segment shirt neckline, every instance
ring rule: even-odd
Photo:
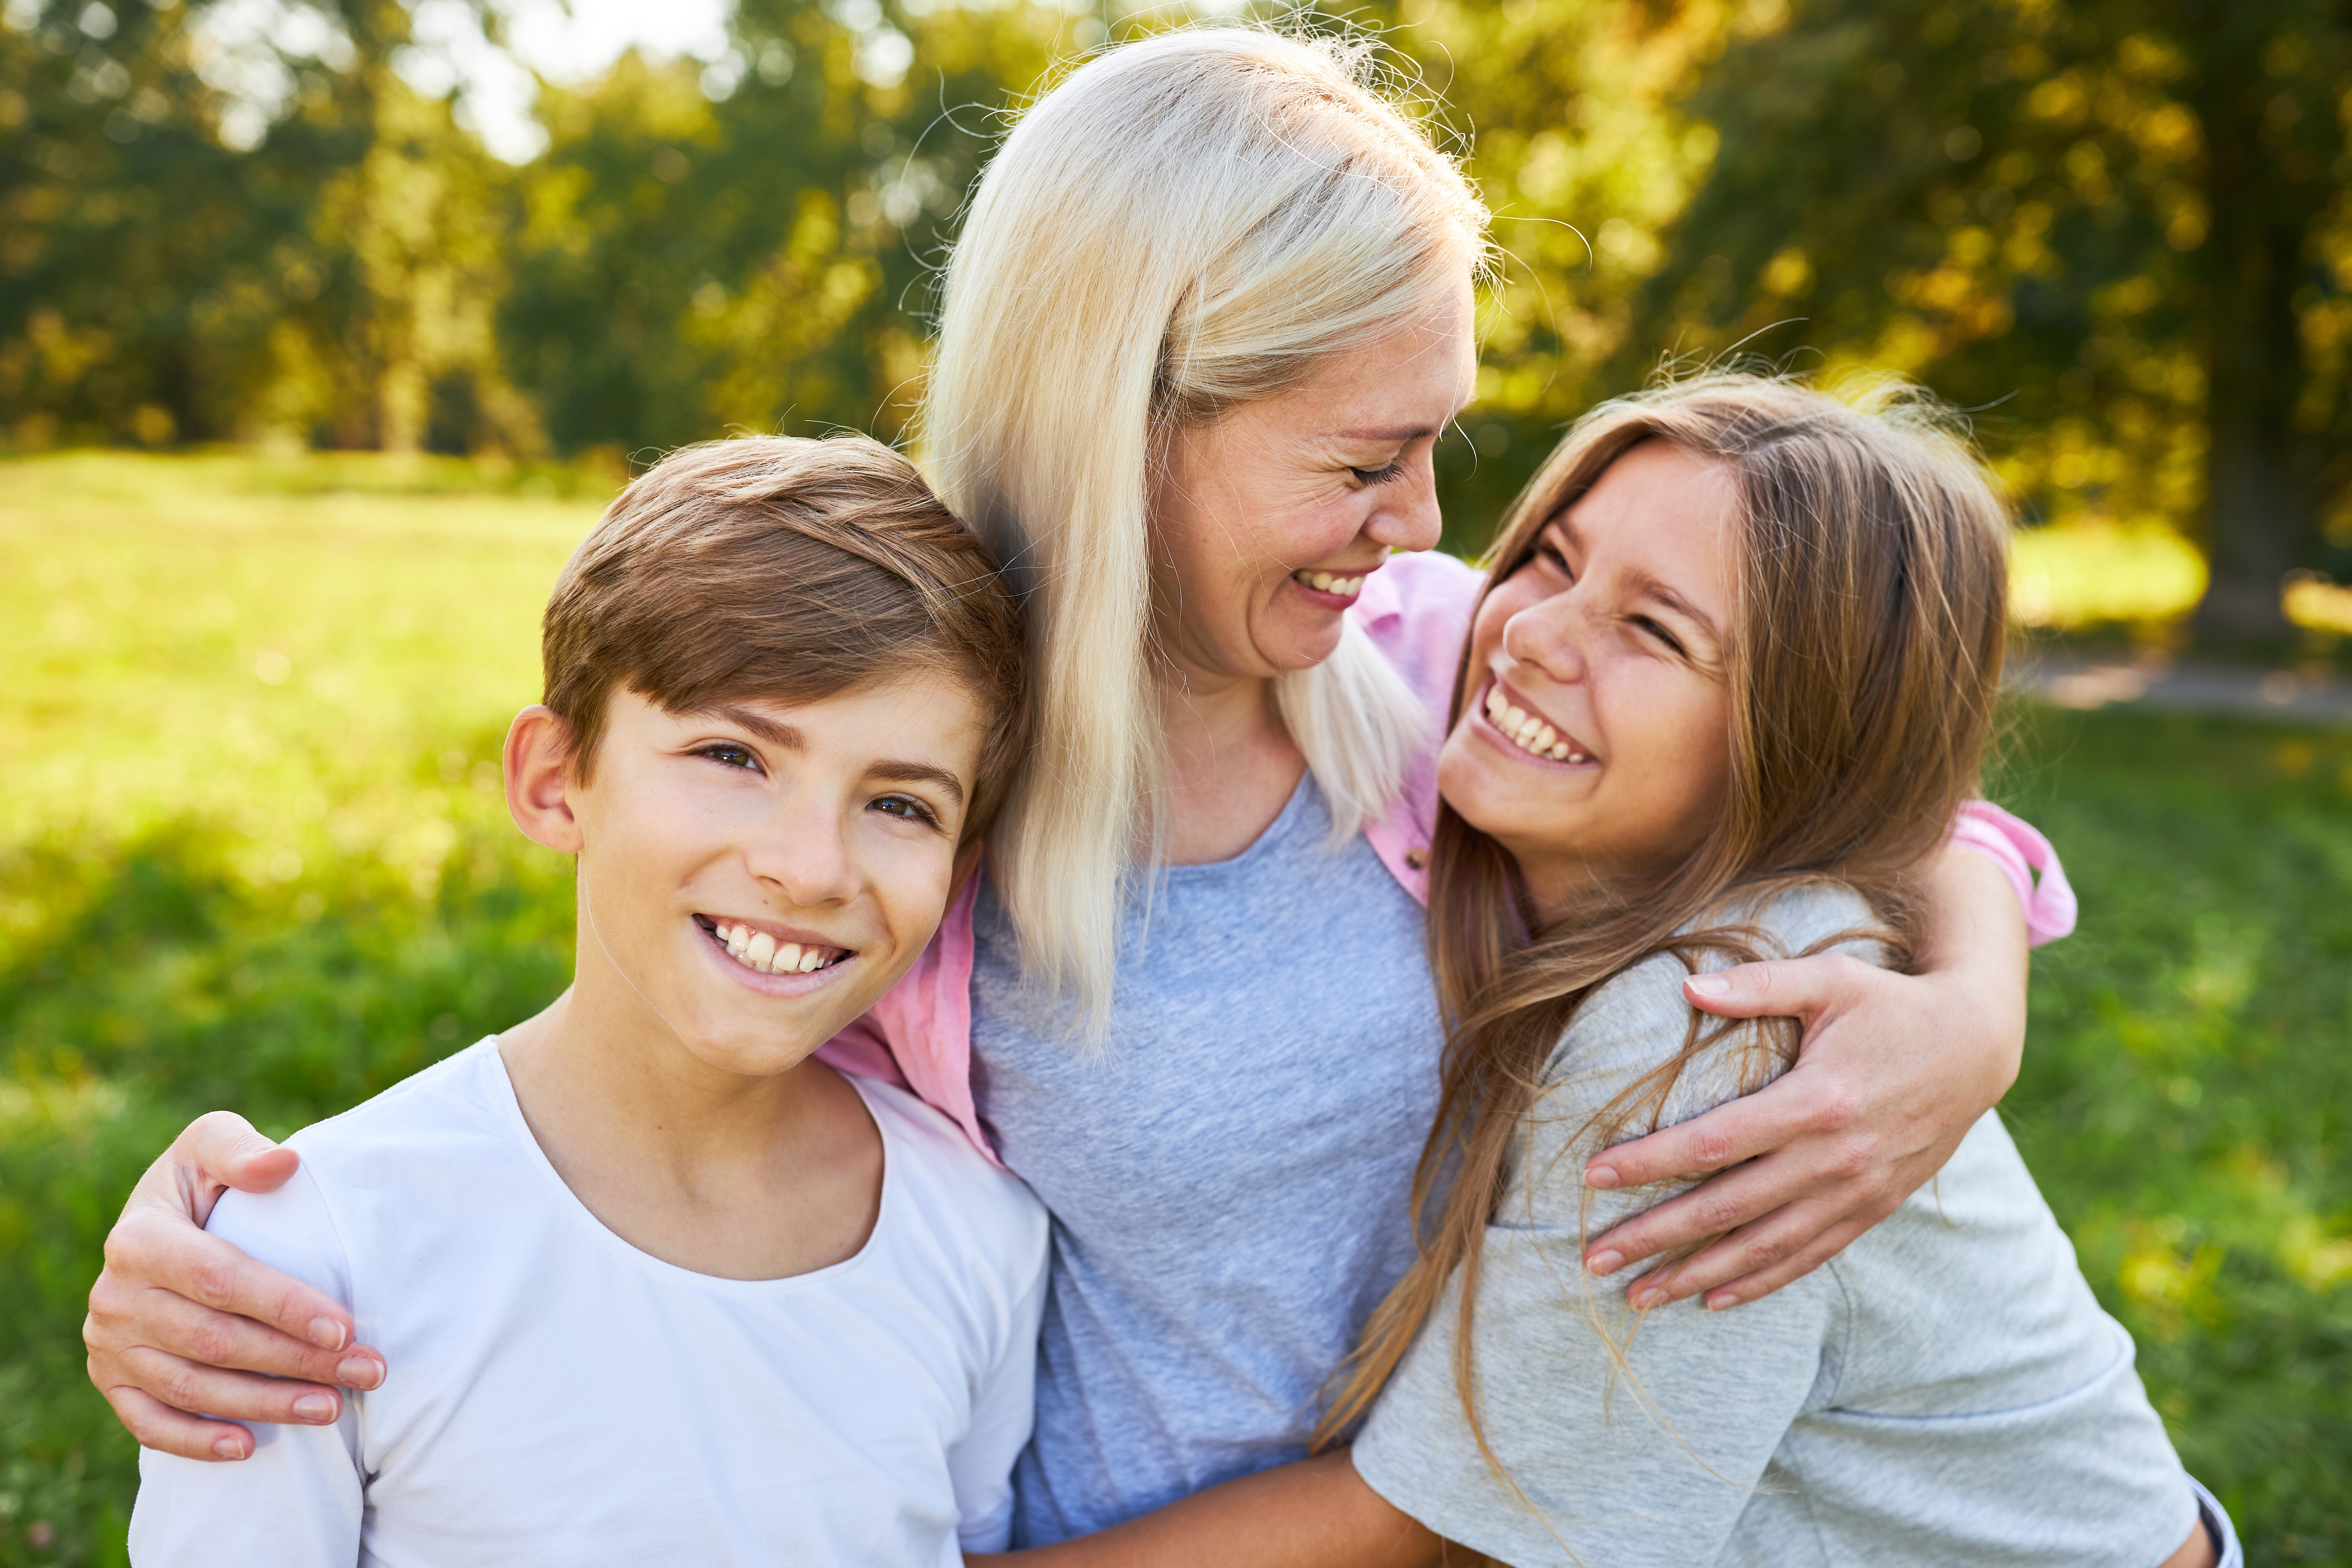
[[[701,1273],[655,1257],[614,1231],[589,1209],[557,1172],[528,1124],[499,1048],[499,1037],[493,1033],[473,1047],[488,1059],[480,1069],[494,1083],[489,1098],[503,1131],[514,1142],[539,1179],[547,1184],[568,1222],[586,1228],[604,1249],[616,1250],[639,1268],[704,1289],[727,1294],[766,1295],[819,1286],[858,1270],[877,1252],[898,1206],[898,1190],[901,1148],[866,1083],[852,1074],[840,1075],[856,1090],[884,1146],[884,1169],[875,1225],[857,1251],[836,1263],[806,1273],[765,1279],[740,1279]]]

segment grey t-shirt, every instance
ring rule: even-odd
[[[1322,1386],[1412,1255],[1406,1203],[1412,1171],[1434,1113],[1440,1040],[1420,910],[1360,836],[1331,849],[1328,810],[1310,775],[1255,845],[1231,861],[1167,869],[1150,911],[1135,910],[1123,931],[1109,1030],[1094,1048],[1070,1039],[1059,1010],[1021,985],[1017,949],[1003,908],[984,887],[976,910],[972,1041],[976,1105],[1006,1160],[1053,1213],[1052,1281],[1039,1350],[1035,1435],[1015,1470],[1014,1545],[1044,1544],[1104,1528],[1215,1483],[1303,1456]]]
[[[1452,1365],[1459,1304],[1450,1293],[1377,1405],[1354,1449],[1355,1467],[1374,1489],[1442,1534],[1514,1564],[2029,1564],[2151,1568],[2187,1539],[2198,1517],[2189,1484],[2137,1377],[2129,1335],[2096,1305],[2065,1239],[1996,1114],[1978,1123],[1935,1181],[1830,1263],[1764,1300],[1717,1313],[1690,1300],[1635,1318],[1618,1281],[1591,1279],[1581,1270],[1580,1241],[1689,1184],[1607,1194],[1583,1186],[1587,1117],[1681,1048],[1689,1019],[1680,961],[1663,955],[1617,976],[1581,1007],[1548,1065],[1547,1090],[1515,1154],[1514,1179],[1484,1242],[1474,1342],[1484,1428],[1510,1480],[1492,1471],[1465,1422]],[[1736,1039],[1710,1047],[1688,1065],[1661,1110],[1661,1126],[1691,1119],[1778,1069]],[[1862,900],[1842,889],[1784,894],[1763,921],[1790,954],[1870,919]]]

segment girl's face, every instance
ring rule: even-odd
[[[1653,439],[1618,458],[1582,498],[1546,525],[1533,558],[1495,586],[1483,601],[1473,627],[1466,707],[1441,753],[1440,790],[1457,813],[1514,854],[1538,910],[1547,920],[1590,879],[1652,867],[1691,847],[1722,805],[1729,777],[1729,703],[1725,671],[1735,598],[1736,506],[1731,472],[1722,464]]]
[[[1441,531],[1431,458],[1435,439],[1471,395],[1475,370],[1472,294],[1466,276],[1453,299],[1381,342],[1326,361],[1307,382],[1282,395],[1242,406],[1219,420],[1177,433],[1165,450],[1153,499],[1154,606],[1160,643],[1183,670],[1209,676],[1266,678],[1318,664],[1338,647],[1343,612],[1392,549],[1421,551],[1435,546]]]

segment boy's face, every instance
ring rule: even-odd
[[[984,732],[982,710],[960,681],[919,673],[799,706],[742,701],[688,715],[672,715],[628,690],[614,694],[588,784],[562,762],[561,722],[541,707],[519,717],[507,752],[510,807],[530,837],[578,857],[579,955],[575,995],[618,1025],[659,1023],[706,1064],[736,1074],[770,1075],[793,1067],[884,994],[929,940],[943,912]]]

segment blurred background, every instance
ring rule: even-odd
[[[495,760],[506,718],[536,695],[535,617],[554,572],[620,482],[665,447],[735,430],[902,432],[922,370],[936,270],[973,176],[1019,104],[1084,51],[1186,12],[920,0],[4,0],[0,58],[0,1564],[121,1563],[136,1456],[83,1377],[78,1331],[104,1229],[138,1170],[192,1113],[229,1105],[283,1135],[540,1006],[569,972],[568,878],[505,825]],[[2323,0],[1410,0],[1304,20],[1382,28],[1391,64],[1486,190],[1503,250],[1475,404],[1440,448],[1451,548],[1468,554],[1568,419],[1675,363],[1732,351],[1823,375],[1894,369],[1960,404],[2019,500],[2019,696],[1995,794],[2053,833],[2084,900],[2083,931],[2039,957],[2025,1075],[2004,1108],[2104,1302],[2139,1337],[2142,1369],[2188,1462],[2234,1510],[2255,1563],[2352,1563],[2352,12]]]

